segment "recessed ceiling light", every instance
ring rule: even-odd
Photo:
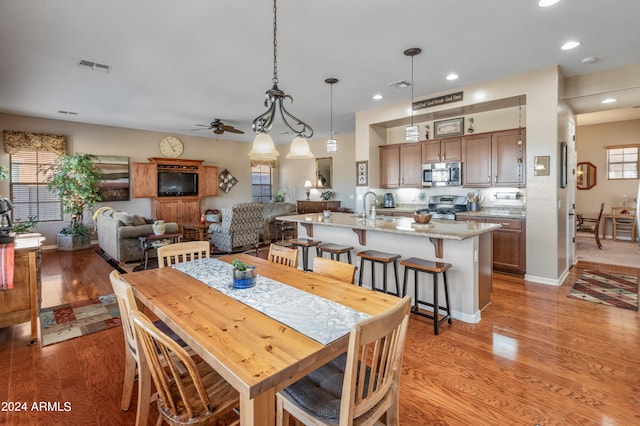
[[[451,73],[446,76],[446,79],[450,81],[455,80],[459,78],[459,75],[455,73]]]
[[[373,97],[374,100],[379,100],[383,99],[383,96],[380,94],[375,94]]]
[[[606,104],[617,102],[617,99],[613,98],[607,98],[603,100],[602,99],[601,103]]]
[[[559,2],[559,0],[539,0],[538,5],[540,7],[546,7],[551,6]]]
[[[577,41],[575,41],[571,40],[573,41],[568,41],[564,43],[561,47],[562,50],[570,50],[575,48],[579,46],[581,43]]]
[[[595,57],[591,57],[586,57],[580,60],[580,63],[585,64],[592,64],[598,61],[599,60]]]

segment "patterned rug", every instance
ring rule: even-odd
[[[567,296],[569,297],[606,305],[631,310],[638,311],[638,277],[591,271],[586,271],[580,275],[572,289]]]
[[[121,325],[120,315],[116,298],[114,294],[101,296],[97,299],[84,300],[47,308],[41,308],[40,313],[41,335],[42,346],[49,345],[104,330]]]

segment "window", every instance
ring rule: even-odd
[[[23,150],[10,155],[10,179],[11,199],[14,207],[13,218],[17,221],[23,221],[35,216],[39,222],[50,221],[62,221],[62,205],[60,197],[48,190],[47,185],[48,178],[45,171],[57,160],[58,155],[48,151],[41,151]]]
[[[268,165],[257,165],[252,167],[252,200],[255,202],[269,202],[271,198],[272,190],[271,191],[272,183],[272,167]]]
[[[608,179],[638,179],[638,162],[639,145],[629,145],[627,146],[617,146],[607,147],[607,163]]]

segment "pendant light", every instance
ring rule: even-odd
[[[249,154],[251,160],[266,161],[275,161],[279,154],[275,148],[273,140],[269,134],[278,109],[285,125],[297,135],[293,141],[287,158],[313,158],[306,138],[312,137],[314,129],[287,111],[283,102],[286,98],[293,103],[293,98],[278,87],[277,62],[277,1],[273,0],[273,67],[272,88],[265,92],[265,98],[264,105],[268,108],[265,112],[254,119],[251,128],[257,133],[253,143],[253,148]],[[288,119],[295,121],[294,125],[290,124]]]
[[[405,142],[417,142],[419,139],[419,133],[418,126],[414,125],[413,118],[414,86],[414,57],[422,52],[420,48],[411,48],[404,51],[404,56],[411,56],[411,102],[410,106],[411,120],[411,125],[405,127]]]
[[[337,141],[334,137],[333,126],[333,85],[337,83],[339,80],[335,78],[325,78],[325,83],[329,84],[331,88],[331,92],[330,115],[330,136],[326,143],[326,153],[333,153],[337,152]]]

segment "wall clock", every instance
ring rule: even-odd
[[[160,152],[165,156],[171,158],[176,158],[181,156],[183,152],[184,148],[183,142],[179,139],[172,136],[168,136],[163,138],[160,142]]]

